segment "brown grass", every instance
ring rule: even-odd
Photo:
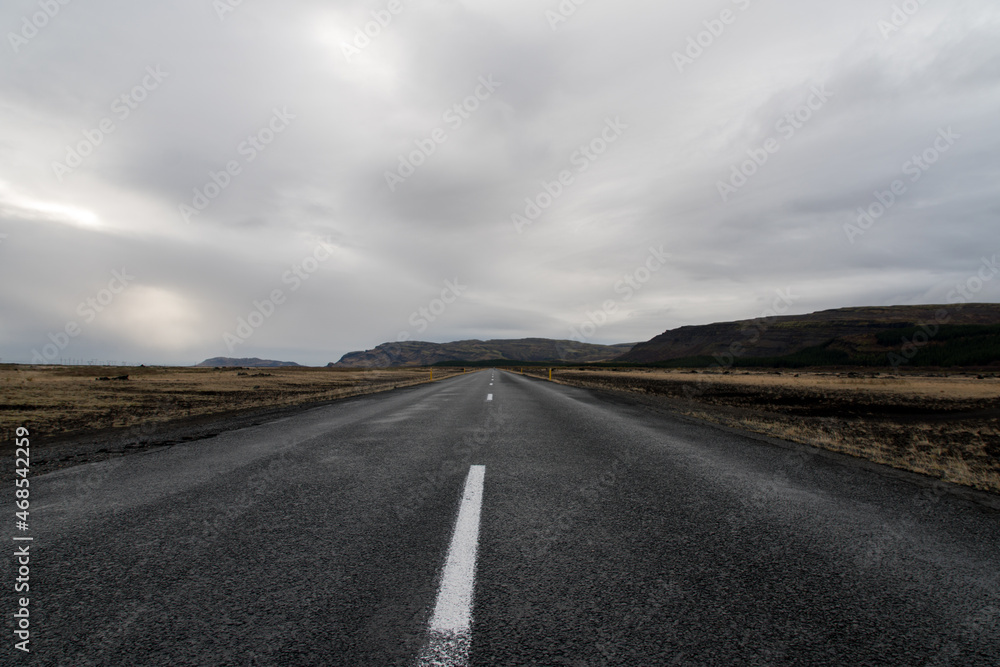
[[[181,418],[234,412],[242,410],[300,405],[377,392],[428,382],[430,377],[429,369],[369,370],[289,367],[241,369],[65,366],[24,366],[0,365],[0,442],[11,443],[17,426],[28,426],[38,439],[70,435],[110,428],[126,428],[151,422],[165,422]],[[461,374],[462,369],[434,369],[434,380]],[[97,380],[100,376],[111,378],[128,374],[128,380]]]
[[[1000,380],[994,377],[981,378],[974,374],[925,374],[887,375],[867,373],[805,372],[719,372],[635,369],[626,371],[596,370],[555,370],[554,380],[565,384],[637,392],[654,396],[690,416],[787,440],[804,443],[994,493],[1000,493]]]
[[[562,370],[555,370],[555,382],[648,394],[687,415],[796,442],[804,443],[1000,494],[1000,380],[969,375],[886,375],[794,372],[715,373],[674,370]],[[17,426],[28,426],[39,443],[47,439],[202,416],[315,403],[429,382],[429,369],[371,370],[313,368],[234,369],[23,366],[0,366],[0,442],[11,443]],[[435,381],[461,373],[461,369],[434,369]],[[547,377],[547,370],[535,369],[525,373]],[[128,374],[129,380],[96,380]]]

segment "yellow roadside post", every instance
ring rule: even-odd
[[[552,374],[553,370],[551,367],[549,370],[549,381],[552,381]]]
[[[430,381],[433,381],[433,371],[434,370],[430,369]]]

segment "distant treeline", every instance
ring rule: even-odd
[[[617,362],[591,363],[584,364],[561,361],[519,361],[515,360],[457,361],[440,362],[435,366],[480,368],[485,367],[524,368],[609,367],[705,368],[719,366],[738,368],[798,368],[832,366],[884,367],[914,366],[935,367],[979,367],[1000,364],[1000,325],[930,325],[919,327],[891,328],[876,335],[877,346],[891,349],[874,352],[859,350],[838,340],[831,340],[822,345],[808,348],[787,355],[775,357],[730,357],[696,356],[643,364]]]
[[[506,368],[517,367],[558,367],[579,366],[582,364],[556,361],[521,361],[513,360],[500,359],[496,360],[464,361],[444,361],[433,364],[434,367],[454,367],[487,368],[500,367]]]

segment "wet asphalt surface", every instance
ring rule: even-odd
[[[4,644],[5,665],[412,665],[424,642],[466,475],[471,464],[486,466],[474,604],[470,665],[1000,665],[1000,513],[914,476],[885,472],[796,445],[782,446],[687,420],[621,396],[573,388],[488,369],[442,382],[336,403],[204,440],[62,470],[32,479],[32,653],[25,655]],[[4,582],[15,578],[13,560],[3,559]]]

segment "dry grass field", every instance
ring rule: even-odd
[[[994,493],[1000,493],[1000,378],[973,374],[884,374],[865,372],[743,372],[631,369],[556,369],[553,380],[564,384],[643,393],[683,414],[776,437],[828,449]],[[17,426],[29,426],[36,446],[97,432],[122,432],[201,417],[310,404],[429,382],[429,369],[369,370],[317,368],[188,368],[1,365],[0,370],[0,442],[12,443]],[[435,381],[462,373],[462,369],[433,369]],[[532,369],[525,374],[547,377],[547,369]]]
[[[718,423],[835,451],[994,493],[1000,493],[1000,379],[990,374],[886,374],[867,372],[770,372],[663,370],[556,370],[553,380],[571,385],[629,391],[652,395],[685,414]],[[531,371],[542,377],[543,371]]]
[[[53,366],[27,366],[1,365],[0,370],[0,442],[11,443],[17,426],[29,426],[37,445],[44,445],[47,440],[106,429],[125,429],[139,425],[254,409],[300,405],[383,391],[430,381],[428,369],[371,370],[287,367],[277,368],[228,368]],[[442,379],[463,372],[459,369],[434,369],[434,380]]]

